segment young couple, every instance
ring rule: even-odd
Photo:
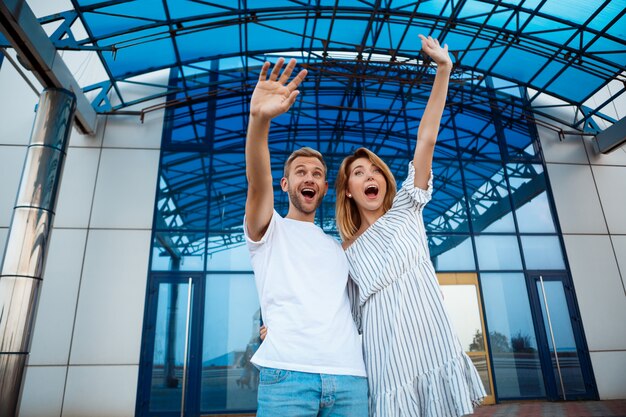
[[[289,81],[296,62],[292,59],[281,74],[284,60],[280,59],[268,75],[269,63],[264,64],[250,103],[250,117],[245,153],[248,188],[244,225],[267,335],[251,362],[260,368],[257,417],[296,416],[456,417],[473,412],[474,407],[485,395],[478,373],[460,345],[445,310],[437,279],[429,257],[422,212],[432,193],[431,165],[439,126],[445,103],[452,64],[446,47],[441,47],[436,39],[421,37],[423,50],[438,66],[429,100],[419,127],[416,147],[407,178],[397,193],[395,180],[387,165],[371,151],[361,148],[343,160],[338,174],[336,215],[343,246],[313,223],[316,211],[328,189],[326,165],[320,153],[309,148],[297,149],[286,161],[280,187],[289,195],[289,211],[284,219],[274,209],[273,192],[268,137],[271,119],[288,111],[299,93],[297,89],[307,74],[304,69]],[[357,323],[362,332],[362,345],[358,334]]]

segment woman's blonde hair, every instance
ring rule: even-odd
[[[349,170],[352,163],[359,158],[365,158],[380,169],[385,179],[387,186],[387,191],[383,201],[383,206],[384,212],[387,212],[391,207],[394,198],[396,194],[396,184],[395,179],[389,168],[385,162],[373,152],[365,148],[358,148],[354,153],[346,157],[342,162],[337,176],[335,188],[336,190],[336,223],[343,240],[351,240],[361,225],[361,217],[357,206],[353,199],[347,197],[348,183],[350,174]]]

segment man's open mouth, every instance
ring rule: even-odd
[[[314,189],[310,188],[303,188],[301,191],[301,193],[304,197],[308,199],[312,199],[314,198],[316,193]]]
[[[371,198],[376,197],[378,194],[378,187],[375,185],[369,185],[371,186],[367,186],[365,190],[365,195]]]

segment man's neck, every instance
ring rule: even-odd
[[[286,218],[299,221],[310,222],[314,222],[316,212],[310,213],[304,213],[294,208],[290,208],[286,216]]]

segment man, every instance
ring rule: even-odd
[[[274,209],[273,191],[268,137],[271,120],[289,110],[299,93],[297,88],[307,75],[304,69],[288,83],[296,63],[293,58],[280,75],[284,61],[281,57],[268,77],[269,63],[264,64],[250,102],[250,117],[245,151],[248,186],[244,225],[264,321],[268,331],[265,339],[251,361],[260,368],[257,417],[294,416],[367,417],[367,384],[360,340],[352,317],[346,290],[348,264],[340,244],[314,224],[315,213],[328,189],[326,166],[320,153],[310,148],[296,150],[286,161],[280,188],[289,195],[289,211],[284,219]]]

